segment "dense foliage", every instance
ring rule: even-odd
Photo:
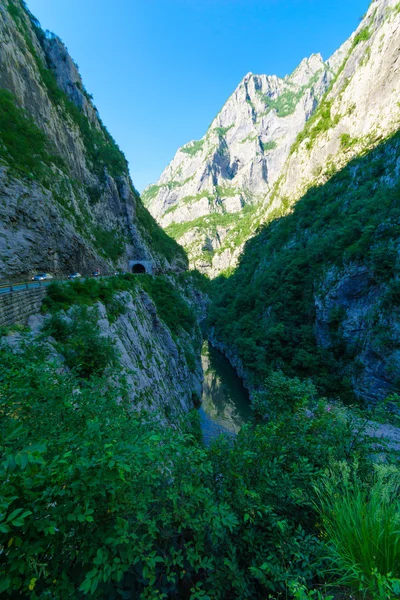
[[[398,134],[366,156],[354,160],[324,185],[310,189],[302,199],[296,203],[292,213],[265,225],[259,233],[247,243],[238,269],[227,279],[221,276],[214,284],[214,302],[211,308],[210,321],[217,331],[217,336],[234,349],[248,371],[253,382],[259,385],[270,371],[278,368],[291,376],[312,377],[321,392],[334,396],[350,397],[349,383],[343,375],[343,367],[353,359],[340,336],[341,314],[331,314],[332,344],[328,350],[317,345],[315,334],[316,307],[315,300],[318,288],[330,268],[342,269],[354,264],[368,267],[372,284],[382,286],[382,311],[396,310],[399,304],[398,287],[398,255],[396,246],[400,230],[399,183],[395,168],[400,152],[400,138]],[[396,340],[387,335],[387,343],[394,347]],[[379,319],[375,331],[378,336]]]
[[[31,118],[16,104],[14,96],[8,90],[0,89],[0,158],[6,161],[12,169],[26,177],[42,180],[52,164],[63,166],[63,160],[50,151],[48,141],[44,133],[39,129]]]
[[[5,597],[63,600],[67,598],[177,598],[204,599],[310,597],[303,589],[327,579],[326,542],[321,538],[315,485],[331,460],[350,460],[357,453],[364,478],[369,468],[348,413],[315,397],[313,388],[276,374],[268,383],[273,390],[285,383],[286,408],[278,420],[265,421],[263,417],[243,429],[233,447],[223,439],[207,450],[198,443],[195,429],[182,423],[183,431],[158,426],[144,414],[135,414],[125,401],[124,383],[109,362],[103,373],[64,369],[57,358],[51,358],[47,344],[29,342],[18,352],[3,344],[0,371],[0,445],[2,486],[0,492],[0,590]],[[68,331],[69,345],[80,337],[79,327]],[[297,400],[291,404],[287,400],[292,396]]]

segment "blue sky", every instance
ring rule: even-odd
[[[367,9],[370,0],[112,0],[26,0],[29,8],[45,28],[55,32],[62,38],[80,69],[86,87],[93,95],[103,121],[127,157],[135,186],[140,190],[155,181],[173,157],[178,147],[191,140],[201,138],[212,120],[247,72],[283,75],[291,72],[305,56],[319,51],[326,60],[359,24],[359,19]]]

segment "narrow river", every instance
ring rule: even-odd
[[[241,427],[249,418],[251,413],[248,394],[236,372],[223,354],[211,346],[208,341],[204,341],[202,349],[202,363],[204,374],[202,401],[199,411],[204,441],[208,446],[216,437],[222,434],[233,436],[238,433]]]

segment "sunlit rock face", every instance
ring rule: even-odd
[[[62,274],[77,270],[85,274],[99,267],[104,273],[118,267],[125,269],[129,258],[152,260],[157,268],[165,265],[167,258],[157,251],[151,229],[151,222],[131,182],[125,157],[105,128],[80,76],[78,69],[61,40],[55,35],[43,32],[40,25],[21,0],[0,0],[0,271],[2,277],[12,278],[38,271]],[[172,251],[168,260],[173,268],[182,255]]]
[[[213,276],[236,265],[246,241],[263,222],[288,211],[291,205],[313,184],[319,185],[356,155],[369,148],[398,128],[400,111],[398,103],[400,69],[399,62],[400,11],[396,0],[375,0],[370,6],[359,27],[329,60],[324,62],[319,53],[303,60],[294,72],[283,79],[273,76],[247,74],[212,123],[205,136],[182,147],[154,185],[147,188],[143,195],[146,204],[159,223],[187,249],[192,265]]]

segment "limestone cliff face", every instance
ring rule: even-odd
[[[276,77],[247,75],[213,122],[205,137],[198,142],[192,142],[180,149],[157,183],[144,191],[144,199],[152,214],[187,249],[192,264],[212,276],[236,264],[246,241],[262,223],[287,212],[292,204],[312,185],[320,185],[352,158],[370,149],[397,129],[400,122],[398,98],[400,86],[400,12],[397,0],[374,0],[357,30],[326,63],[318,54],[303,61],[293,74],[282,80]]]
[[[203,376],[200,353],[202,342],[202,335],[198,322],[195,322],[190,333],[181,328],[178,333],[172,334],[170,329],[160,317],[156,306],[151,298],[139,285],[135,290],[117,293],[113,300],[121,309],[119,314],[111,314],[105,304],[100,302],[89,308],[88,319],[94,318],[100,336],[110,339],[115,349],[118,366],[111,371],[113,385],[125,385],[133,410],[145,411],[161,421],[177,424],[182,416],[200,402]],[[3,339],[18,349],[22,340],[41,340],[49,346],[51,355],[57,359],[63,369],[68,370],[62,352],[62,346],[52,337],[42,337],[50,315],[36,314],[28,318],[29,333],[11,333]],[[74,305],[66,311],[61,310],[57,311],[57,317],[69,323],[80,319],[78,305]],[[187,298],[200,319],[201,314],[194,298]],[[178,292],[183,295],[191,294],[191,290],[186,289]]]
[[[141,291],[135,294],[121,293],[117,299],[124,303],[125,311],[114,323],[110,323],[105,307],[99,303],[99,326],[102,334],[113,339],[118,352],[121,375],[125,375],[132,404],[137,410],[146,410],[172,422],[176,422],[178,418],[192,408],[200,400],[203,376],[200,359],[201,331],[196,327],[192,337],[183,332],[178,338],[173,338],[169,329],[158,316],[156,308],[150,297],[145,292]],[[186,356],[188,347],[196,358],[194,364],[189,367]]]
[[[361,155],[398,130],[400,123],[399,91],[400,87],[400,7],[396,0],[374,0],[358,29],[330,60],[329,64],[339,66],[337,74],[317,111],[296,140],[273,193],[265,198],[264,205],[267,214],[281,205],[286,197],[291,205],[313,185],[321,185],[355,156]]]
[[[3,277],[27,275],[37,270],[62,274],[74,270],[87,272],[99,266],[104,272],[117,266],[126,269],[128,259],[150,259],[161,269],[168,264],[179,267],[185,264],[185,257],[173,243],[169,244],[145,210],[130,180],[125,158],[103,125],[89,95],[85,89],[77,68],[60,39],[42,30],[21,0],[0,0],[0,268]],[[164,244],[168,249],[163,253],[161,248]]]
[[[353,360],[348,362],[343,373],[351,379],[353,389],[357,397],[369,404],[373,404],[384,399],[391,394],[398,392],[398,382],[400,371],[400,312],[397,306],[385,306],[383,300],[388,293],[388,285],[376,282],[368,268],[352,264],[343,269],[330,268],[315,298],[316,318],[316,337],[319,344],[327,349],[332,348],[335,343],[335,337],[339,334]],[[340,315],[339,323],[332,329],[332,315]]]
[[[172,162],[165,170],[156,184],[146,189],[143,195],[144,201],[155,218],[188,249],[193,264],[204,271],[210,266],[207,252],[212,253],[223,245],[225,238],[242,211],[250,210],[263,199],[277,179],[297,135],[315,109],[333,76],[332,72],[319,55],[305,59],[291,75],[283,79],[273,76],[247,74],[212,123],[205,136],[199,141],[194,141],[179,149]]]

